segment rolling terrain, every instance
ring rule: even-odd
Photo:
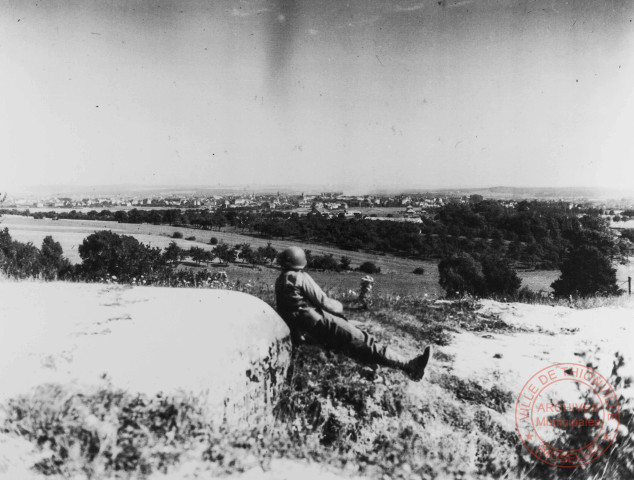
[[[0,220],[0,228],[7,227],[15,240],[40,245],[45,236],[50,235],[62,245],[66,257],[73,263],[81,263],[78,247],[86,236],[99,230],[110,230],[116,233],[133,236],[143,243],[164,249],[173,241],[185,250],[195,246],[208,250],[214,249],[208,242],[213,237],[230,245],[248,243],[255,247],[264,247],[270,242],[275,249],[280,250],[291,244],[297,244],[319,255],[332,254],[337,260],[345,255],[352,260],[352,267],[356,269],[363,261],[371,261],[381,268],[381,274],[376,277],[375,289],[377,293],[398,295],[425,294],[439,297],[445,293],[438,285],[437,261],[412,259],[402,257],[344,250],[329,246],[285,240],[269,240],[232,231],[213,231],[163,225],[135,224],[84,220],[63,220],[37,219],[22,216],[4,215]],[[263,266],[256,270],[239,263],[221,267],[235,280],[272,283],[277,274],[276,270]],[[358,272],[339,273],[329,272],[314,272],[314,276],[326,288],[336,288],[340,290],[357,289],[362,274]],[[529,271],[519,270],[518,275],[522,280],[522,284],[534,291],[550,291],[550,284],[560,275],[558,270],[545,270]],[[622,288],[626,288],[627,276],[634,276],[634,264],[617,266],[617,278]],[[424,275],[416,275],[411,272],[418,267],[424,268]],[[173,239],[172,234],[177,231],[182,233],[183,239]],[[184,239],[191,236],[196,237],[194,241]],[[212,269],[218,267],[218,263],[209,265]]]

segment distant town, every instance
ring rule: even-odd
[[[292,211],[301,214],[312,212],[331,217],[337,216],[419,222],[447,203],[473,203],[481,201],[488,197],[478,194],[462,194],[458,191],[454,191],[407,194],[387,194],[349,195],[342,192],[302,193],[272,192],[263,193],[249,192],[236,192],[216,194],[183,193],[121,194],[88,196],[79,194],[64,196],[30,196],[12,197],[4,194],[3,208],[42,210],[59,210],[112,209],[119,210],[155,208],[199,209],[212,211],[223,209]],[[552,197],[547,201],[568,203],[568,210],[583,212],[589,209],[604,210],[605,215],[615,215],[614,211],[632,209],[633,201],[627,198],[597,201],[583,198],[572,201],[563,196],[559,198]],[[490,189],[497,203],[508,208],[515,208],[520,200],[516,198],[495,198],[500,189]],[[527,195],[527,198],[543,197],[545,195]]]
[[[249,193],[216,195],[204,195],[104,196],[87,197],[81,196],[55,196],[44,198],[6,198],[3,204],[3,208],[30,209],[40,210],[53,209],[58,210],[91,209],[176,208],[185,209],[190,208],[214,211],[220,209],[275,210],[294,211],[300,213],[317,212],[327,216],[357,217],[420,222],[422,218],[432,214],[437,209],[450,202],[459,203],[471,203],[480,201],[484,198],[478,194],[464,195],[414,194],[410,195],[345,195],[340,192],[325,192],[317,194],[290,194],[277,192],[264,194]],[[597,206],[588,201],[581,203],[569,203],[569,209],[583,209]],[[498,200],[498,204],[515,209],[518,200]]]

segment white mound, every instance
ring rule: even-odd
[[[574,309],[561,306],[531,305],[516,303],[501,303],[484,299],[479,313],[492,318],[498,318],[508,325],[520,330],[516,332],[493,331],[489,332],[463,332],[455,335],[450,345],[443,350],[455,358],[451,368],[455,375],[476,380],[486,387],[503,384],[511,391],[519,392],[522,386],[535,372],[552,364],[569,362],[584,364],[591,362],[595,369],[606,377],[610,376],[617,353],[624,357],[625,363],[621,374],[634,376],[634,303],[626,302],[620,307],[615,306],[587,309]],[[622,392],[628,396],[634,396],[634,392],[632,388]]]
[[[208,406],[214,418],[237,421],[248,419],[249,415],[262,413],[278,385],[282,382],[290,357],[287,327],[273,309],[259,299],[243,293],[221,290],[154,288],[90,284],[21,282],[0,281],[0,403],[44,383],[59,383],[78,386],[105,383],[132,393],[156,394],[191,393]]]

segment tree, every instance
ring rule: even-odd
[[[596,295],[617,295],[622,293],[616,283],[616,271],[612,266],[609,258],[596,247],[587,245],[574,245],[561,267],[561,277],[551,284],[556,296],[561,297],[572,295],[584,297]]]
[[[263,256],[262,251],[261,253],[262,248],[261,247],[258,249],[254,249],[251,253],[250,262],[252,266],[264,264],[266,260]]]
[[[262,257],[270,262],[271,265],[276,259],[278,254],[277,248],[276,250],[273,246],[272,246],[270,242],[268,242],[266,247],[259,247],[258,249],[261,253]]]
[[[217,227],[219,231],[227,224],[227,219],[225,215],[221,212],[216,212],[213,216],[210,221],[213,230],[213,227]]]
[[[119,210],[115,212],[114,216],[115,220],[119,223],[127,223],[128,221],[128,216],[126,211],[122,210]]]
[[[214,252],[215,256],[223,263],[227,263],[235,261],[236,255],[235,250],[225,243],[220,243],[215,247]]]
[[[127,282],[142,275],[151,276],[161,273],[165,265],[165,261],[160,249],[150,247],[141,243],[135,237],[124,235],[119,235],[106,229],[94,233],[85,238],[78,249],[82,262],[80,271],[86,279],[93,280],[116,277],[119,281]]]
[[[482,262],[482,269],[484,276],[486,290],[485,294],[488,296],[492,295],[507,296],[514,296],[520,287],[521,281],[514,269],[511,269],[507,262],[501,258],[496,256],[491,255],[484,258]]]
[[[172,265],[176,265],[184,256],[184,250],[176,244],[173,240],[169,245],[169,246],[165,248],[163,255],[164,259],[168,262],[172,262]]]
[[[439,276],[439,283],[449,297],[467,294],[481,296],[486,292],[484,275],[481,264],[470,255],[466,253],[458,253],[444,259],[438,264]]]
[[[63,249],[60,243],[55,241],[52,236],[47,236],[43,239],[40,256],[40,262],[43,276],[48,280],[55,279],[70,268],[70,263],[67,259],[63,257]]]
[[[210,250],[203,250],[204,255],[203,256],[202,260],[207,264],[212,263],[215,257],[216,259],[214,252]]]
[[[24,243],[18,242],[14,242],[15,260],[15,264],[17,268],[18,275],[22,277],[32,277],[41,273],[41,262],[40,264],[41,257],[39,249],[30,242]]]
[[[204,249],[195,246],[190,248],[189,253],[189,254],[193,261],[200,265],[201,262],[205,260],[206,256],[206,252]]]
[[[350,270],[352,261],[351,258],[346,256],[342,256],[340,260],[340,263],[339,268],[342,270],[347,271],[345,270]]]
[[[245,243],[237,245],[237,248],[239,248],[241,258],[243,263],[247,262],[251,263],[251,259],[253,255],[253,250],[250,244],[248,243]]]

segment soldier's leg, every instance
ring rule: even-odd
[[[361,361],[375,363],[401,369],[405,368],[408,360],[402,357],[386,346],[379,344],[372,335],[356,327],[346,320],[326,312],[322,312],[322,321],[318,323],[310,333],[318,341],[326,346],[340,350]]]
[[[341,350],[358,360],[366,362],[370,362],[402,370],[412,379],[416,381],[422,379],[427,364],[431,355],[430,346],[426,347],[423,353],[412,359],[404,358],[386,346],[378,344],[373,336],[351,324],[346,320],[322,311],[322,321],[315,325],[310,334],[316,338],[319,342],[327,346]]]
[[[326,346],[344,351],[354,357],[360,360],[379,363],[387,349],[385,346],[378,344],[373,336],[353,325],[344,319],[323,311],[321,321],[317,323],[309,333],[318,341]]]
[[[419,381],[423,377],[425,369],[431,355],[431,350],[429,346],[425,348],[423,354],[408,360],[385,346],[378,344],[373,336],[349,323],[344,319],[328,313],[311,310],[301,317],[302,330],[314,340],[327,347],[342,351],[359,361],[376,363],[403,370],[412,380]]]

